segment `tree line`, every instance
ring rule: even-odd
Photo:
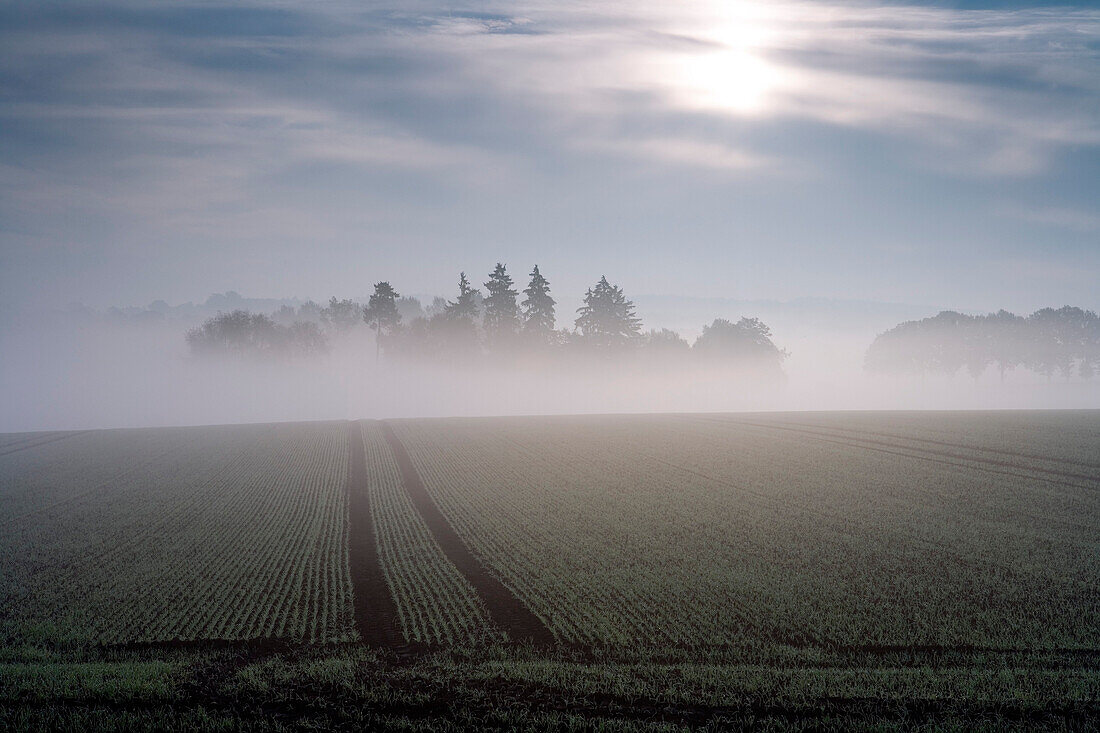
[[[868,371],[880,373],[936,373],[954,375],[963,369],[976,380],[990,367],[995,368],[1002,380],[1008,372],[1020,367],[1050,378],[1057,374],[1068,379],[1075,375],[1086,380],[1100,372],[1100,319],[1095,312],[1065,305],[1060,309],[1044,308],[1024,317],[1002,310],[992,314],[972,316],[946,310],[933,317],[903,323],[877,336],[867,351],[865,365]]]
[[[203,356],[272,357],[305,356],[321,354],[328,351],[328,338],[315,321],[297,320],[288,325],[279,324],[269,316],[239,309],[207,319],[201,326],[189,330],[186,334],[186,340],[194,354]]]
[[[377,282],[366,304],[332,298],[325,307],[309,301],[296,310],[287,306],[268,316],[239,311],[217,315],[186,334],[193,353],[256,354],[308,354],[327,349],[328,334],[341,334],[363,323],[373,330],[379,355],[427,360],[469,359],[484,356],[498,358],[523,354],[580,353],[612,356],[640,350],[669,359],[691,354],[778,372],[787,353],[773,343],[771,330],[757,318],[743,318],[735,322],[716,318],[692,344],[671,329],[644,331],[634,305],[620,288],[603,277],[587,290],[570,329],[557,328],[557,305],[549,283],[536,265],[530,273],[527,287],[520,291],[503,263],[497,263],[480,289],[473,286],[465,272],[459,273],[458,292],[453,300],[437,298],[426,308],[415,298],[400,295],[388,281]]]

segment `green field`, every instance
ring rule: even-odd
[[[282,637],[304,640],[352,640],[356,636],[351,617],[351,589],[347,571],[347,505],[343,486],[347,462],[344,424],[311,424],[104,431],[87,432],[0,455],[0,589],[4,643],[114,642]]]
[[[1100,714],[1100,411],[1059,412],[714,414],[398,420],[0,435],[0,727],[293,727],[328,726],[585,728],[951,726],[1090,727]]]

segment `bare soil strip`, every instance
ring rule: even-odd
[[[0,456],[5,456],[14,453],[34,448],[51,443],[80,435],[89,432],[85,430],[71,432],[39,440],[30,444],[20,444],[16,447],[12,447],[6,450],[0,451]],[[19,443],[24,443],[27,441],[19,441]]]
[[[369,645],[401,650],[407,647],[399,627],[397,609],[386,580],[378,553],[370,504],[363,433],[360,422],[350,422],[348,431],[349,461],[346,487],[349,506],[349,568],[353,590],[355,623],[364,642]]]
[[[506,586],[489,572],[479,559],[474,555],[454,529],[428,493],[416,471],[407,451],[388,423],[382,421],[380,425],[384,436],[393,453],[399,468],[404,486],[421,516],[446,556],[456,567],[484,601],[492,621],[507,633],[513,641],[527,641],[540,645],[551,645],[554,641],[553,635],[543,622]]]

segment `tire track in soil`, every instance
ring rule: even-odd
[[[1039,467],[1030,467],[1011,462],[913,446],[904,445],[876,439],[844,436],[813,430],[739,420],[703,420],[715,422],[748,426],[803,434],[814,437],[823,442],[930,461],[1033,480],[1041,480],[1078,489],[1089,490],[1093,487],[1072,483],[1073,479],[1094,482],[1100,480],[1097,475],[1078,474]],[[904,453],[873,446],[880,446],[912,452]],[[1012,469],[1008,471],[981,467],[983,466]],[[1014,471],[1024,471],[1034,475],[1021,474]],[[967,464],[981,464],[976,466]]]
[[[425,488],[405,447],[386,421],[379,421],[382,433],[397,462],[403,483],[415,506],[444,553],[483,600],[492,621],[513,640],[531,642],[537,645],[552,645],[555,640],[547,626],[506,586],[489,572],[456,532]]]
[[[907,442],[922,443],[946,448],[968,450],[979,453],[989,453],[1024,460],[1035,460],[1066,465],[1078,469],[1100,471],[1100,463],[1069,459],[1019,451],[1013,451],[970,443],[958,443],[901,435],[893,433],[823,424],[803,423],[783,421],[789,425],[824,431],[839,431]]]
[[[78,436],[90,432],[87,430],[81,431],[67,432],[66,434],[43,439],[28,445],[24,445],[20,444],[7,450],[0,451],[0,457],[35,448],[55,442]]]
[[[349,512],[349,570],[353,591],[353,604],[355,624],[364,642],[371,645],[403,652],[410,648],[399,628],[397,608],[384,574],[377,548],[373,519],[371,513],[364,441],[361,423],[349,422],[348,438],[349,446],[349,461],[346,487]]]

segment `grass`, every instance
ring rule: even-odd
[[[923,664],[898,666],[887,658],[853,666],[854,660],[840,656],[815,666],[764,666],[738,663],[672,664],[585,660],[501,647],[454,648],[407,660],[352,645],[339,648],[306,646],[272,653],[241,648],[214,652],[164,651],[159,662],[145,659],[98,661],[34,663],[10,662],[0,665],[0,724],[45,728],[53,724],[127,728],[146,725],[211,729],[295,729],[355,727],[419,730],[453,730],[471,726],[484,729],[671,730],[702,727],[750,726],[781,730],[931,726],[977,728],[1084,726],[1100,712],[1100,671],[1096,667],[1023,666],[1017,660],[941,665],[930,659]]]

